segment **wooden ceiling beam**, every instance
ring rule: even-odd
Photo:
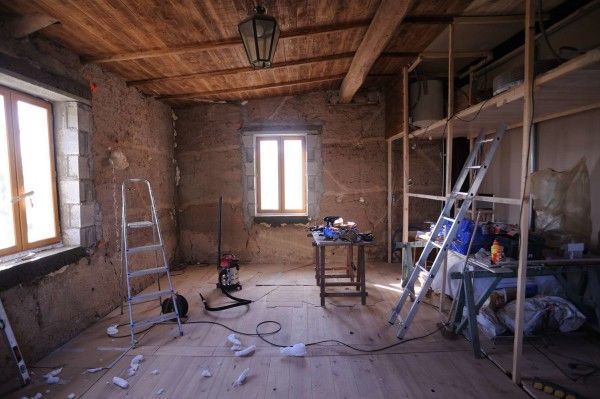
[[[188,53],[239,47],[241,48],[242,42],[239,36],[225,40],[212,42],[199,43],[187,45],[169,47],[161,49],[157,49],[125,52],[108,55],[91,56],[82,58],[83,62],[88,63],[104,63],[169,56],[178,55]],[[302,37],[323,34],[334,33],[347,30],[363,28],[369,26],[370,20],[361,20],[348,23],[302,28],[281,33],[280,40],[287,40]]]
[[[377,59],[386,47],[400,25],[413,2],[412,0],[382,0],[372,21],[354,57],[350,68],[341,85],[340,92],[340,103],[349,103],[354,95],[363,84],[370,70]]]
[[[262,85],[241,87],[224,89],[212,91],[202,91],[169,95],[162,95],[155,98],[161,100],[173,100],[190,99],[215,96],[224,94],[228,94],[247,91],[252,91],[268,89],[275,89],[283,87],[313,83],[320,83],[341,80],[344,78],[345,74],[320,77],[296,80],[292,81],[272,83]]]
[[[241,67],[237,68],[232,68],[214,71],[210,71],[187,74],[168,76],[138,80],[128,81],[126,85],[133,86],[143,86],[151,84],[162,83],[179,80],[194,79],[204,79],[222,76],[234,75],[241,73],[256,71],[256,69],[249,67]],[[352,58],[355,53],[353,52],[346,52],[348,53],[343,53],[317,57],[285,62],[277,63],[272,66],[268,71],[278,70],[290,67],[309,65],[322,62],[333,61]]]

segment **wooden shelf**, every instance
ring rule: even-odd
[[[534,123],[540,122],[594,109],[600,108],[600,48],[596,48],[576,58],[568,61],[550,71],[540,75],[535,79],[534,90]],[[504,122],[510,129],[522,126],[524,86],[520,84],[496,96],[458,112],[453,119],[454,137],[472,137],[477,135],[480,129],[494,129]],[[410,137],[424,137],[439,138],[444,135],[447,121],[443,119],[436,122],[428,127],[411,132]],[[390,138],[391,141],[402,137],[404,133],[399,133]]]

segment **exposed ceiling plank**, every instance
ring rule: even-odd
[[[399,58],[414,57],[419,56],[423,59],[444,59],[448,58],[448,52],[438,52],[430,51],[428,52],[419,53],[417,52],[385,52],[381,54],[382,57],[391,58]],[[455,52],[453,56],[456,58],[484,58],[489,57],[493,54],[488,51],[467,51],[463,52]]]
[[[216,42],[206,42],[180,46],[176,46],[160,49],[144,50],[119,53],[118,54],[83,57],[83,61],[87,63],[103,63],[159,57],[176,55],[186,53],[237,47],[242,45],[241,39],[238,37],[228,39]],[[329,33],[333,33],[346,30],[362,28],[369,26],[369,20],[361,20],[343,24],[319,26],[297,29],[281,33],[280,40],[284,40],[314,35]]]
[[[178,75],[151,78],[140,80],[129,81],[126,83],[130,86],[144,86],[149,84],[164,83],[178,80],[195,79],[203,79],[221,76],[233,75],[246,72],[251,72],[257,70],[251,67],[241,67],[239,68],[232,68],[220,70]],[[356,53],[352,52],[316,57],[274,64],[269,70],[270,71],[297,66],[309,65],[317,63],[352,58]]]
[[[507,24],[522,23],[525,14],[493,15],[470,15],[466,16],[458,15],[428,15],[406,16],[402,23],[424,25],[445,25],[452,23],[463,25],[467,25],[474,24],[478,25],[485,24]],[[543,14],[543,18],[548,18],[548,14]]]
[[[57,19],[45,14],[30,14],[26,15],[20,16],[7,22],[7,30],[11,32],[12,37],[17,38],[22,38],[56,23],[61,23]]]
[[[341,85],[340,92],[340,102],[345,104],[349,102],[365,80],[367,75],[375,62],[389,42],[393,36],[412,4],[413,0],[382,0],[382,1],[354,57],[350,68]]]
[[[338,80],[342,80],[346,74],[341,74],[339,75],[311,78],[291,81],[271,83],[262,85],[231,88],[212,91],[202,91],[178,94],[157,96],[156,99],[165,100],[192,99],[195,98],[210,97],[225,94],[229,94],[238,92],[262,90],[263,89],[274,89],[294,85],[299,85],[311,83],[319,83]]]

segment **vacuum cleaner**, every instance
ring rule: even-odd
[[[218,231],[217,266],[218,280],[216,285],[225,296],[235,301],[235,303],[218,307],[211,307],[201,293],[199,294],[206,310],[211,311],[219,311],[249,304],[253,301],[235,297],[228,292],[242,290],[242,286],[239,281],[239,258],[230,253],[221,254],[222,230],[222,196],[220,196],[218,210]]]

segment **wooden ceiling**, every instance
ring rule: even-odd
[[[61,22],[40,30],[39,34],[60,43],[80,55],[83,61],[97,63],[121,76],[131,85],[148,94],[174,105],[184,105],[198,101],[225,100],[241,100],[253,97],[285,95],[339,87],[380,4],[380,0],[266,0],[261,2],[278,21],[282,31],[272,69],[254,71],[250,68],[237,31],[237,24],[249,15],[256,2],[244,0],[0,0],[0,13],[17,16],[43,14]],[[499,2],[460,0],[415,1],[387,46],[370,70],[369,78],[375,85],[388,76],[397,74],[443,30],[452,17],[463,13],[470,4],[489,3],[492,8]],[[502,12],[519,7],[516,1],[505,1],[505,7],[490,13]],[[476,13],[483,14],[486,10],[479,7]]]

